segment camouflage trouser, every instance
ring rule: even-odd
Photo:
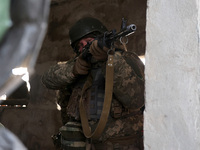
[[[136,136],[122,137],[112,139],[108,139],[106,142],[102,143],[94,143],[93,145],[93,149],[91,150],[95,149],[93,150],[141,150],[145,149],[143,147],[143,137],[139,135]]]

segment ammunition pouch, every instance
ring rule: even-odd
[[[133,110],[124,108],[122,104],[120,103],[115,99],[113,99],[111,107],[111,109],[110,113],[111,117],[112,117],[116,119],[122,119],[137,115],[142,115],[144,110],[144,106],[143,106],[140,108],[136,110]]]
[[[59,148],[63,150],[85,150],[86,148],[86,139],[84,135],[83,134],[82,130],[81,123],[74,121],[69,121],[63,126],[59,129],[59,133],[58,134],[53,136],[54,146],[55,144],[56,148]]]

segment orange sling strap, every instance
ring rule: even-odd
[[[114,70],[113,59],[113,55],[108,55],[108,58],[106,66],[106,70],[105,87],[105,94],[103,107],[100,119],[96,128],[92,134],[91,129],[92,128],[90,128],[87,115],[84,104],[84,99],[82,99],[82,97],[86,89],[90,86],[91,86],[91,77],[89,77],[89,78],[84,85],[81,95],[80,101],[79,103],[79,107],[81,122],[83,130],[85,137],[89,138],[98,139],[103,131],[106,125],[110,110],[111,103],[112,99],[113,89],[113,78]]]

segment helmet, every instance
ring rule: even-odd
[[[107,28],[98,20],[94,18],[88,17],[84,18],[83,18],[78,21],[70,28],[69,33],[70,41],[70,45],[74,48],[76,42],[85,36],[94,32],[99,32],[100,34],[105,32],[106,30],[107,32]]]

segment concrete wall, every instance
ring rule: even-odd
[[[199,60],[200,55],[199,50],[199,4],[199,0],[167,0],[165,1],[149,0],[147,8],[146,44],[146,68],[145,72],[146,76],[146,105],[144,125],[144,136],[145,150],[200,150],[200,133],[199,129],[200,123],[199,84]]]

